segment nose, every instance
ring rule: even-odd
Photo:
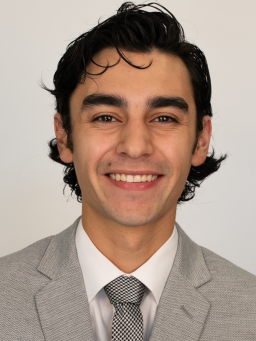
[[[117,148],[117,153],[120,154],[126,155],[133,159],[137,159],[143,156],[147,156],[151,155],[153,151],[153,147],[150,139],[150,135],[147,127],[145,123],[138,120],[132,120],[126,124],[124,128],[120,132],[120,137],[119,142]]]

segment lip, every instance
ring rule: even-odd
[[[158,177],[156,180],[148,182],[132,182],[116,181],[112,179],[107,175],[105,175],[105,177],[110,183],[119,188],[124,190],[133,191],[141,191],[148,190],[154,187],[159,184],[159,183],[163,177],[163,176]],[[147,175],[144,173],[142,173],[143,176],[143,174]],[[120,174],[124,174],[126,173],[122,173]],[[133,174],[129,173],[127,174],[131,174],[131,175]],[[137,174],[139,173],[134,173]],[[151,174],[153,173],[148,173]]]
[[[159,173],[159,172],[147,170],[143,171],[126,170],[125,171],[123,170],[113,170],[109,172],[104,175],[113,174],[118,174],[122,175],[120,174],[131,175],[159,175],[157,176],[164,175]]]

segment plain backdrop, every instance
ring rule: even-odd
[[[42,1],[22,0],[0,0],[1,43],[0,66],[1,160],[0,175],[0,257],[14,252],[44,237],[58,233],[70,225],[81,213],[81,204],[71,198],[69,189],[63,196],[63,167],[48,158],[47,141],[54,137],[53,123],[54,107],[54,98],[38,85],[42,78],[47,86],[52,87],[52,78],[58,62],[69,43],[79,35],[96,25],[99,18],[103,20],[114,14],[123,1],[117,0],[46,0]],[[229,156],[219,171],[204,182],[193,201],[182,205],[178,209],[177,220],[186,232],[193,240],[217,253],[241,267],[256,274],[255,174],[256,164],[256,109],[255,100],[256,20],[256,0],[162,0],[161,4],[168,8],[183,25],[187,39],[200,47],[206,55],[211,73],[213,92],[212,101],[214,116],[212,145],[216,151],[217,155],[228,152]]]

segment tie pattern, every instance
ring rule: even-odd
[[[115,311],[113,318],[112,327],[112,334],[111,341],[143,341],[143,317],[139,307],[143,297],[145,290],[144,284],[132,276],[120,276],[108,284],[104,288],[106,293],[110,301],[110,303],[114,305]]]

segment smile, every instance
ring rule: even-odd
[[[116,181],[130,182],[130,183],[134,182],[138,183],[139,182],[151,182],[155,180],[160,176],[158,175],[138,175],[120,174],[116,173],[116,174],[111,173],[107,175],[112,179]]]

